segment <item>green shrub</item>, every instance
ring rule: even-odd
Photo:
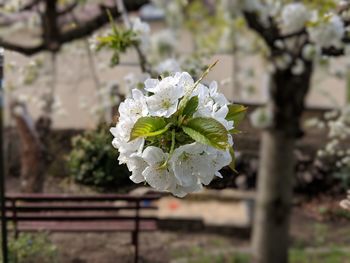
[[[343,167],[337,171],[333,173],[334,177],[340,181],[340,186],[341,186],[343,190],[349,189],[350,187],[350,168],[349,166],[345,166]]]
[[[72,139],[73,149],[68,157],[68,162],[71,175],[76,182],[84,185],[96,187],[98,190],[105,191],[112,191],[119,190],[127,186],[133,185],[129,178],[130,174],[126,166],[118,164],[118,152],[112,145],[113,136],[110,134],[109,129],[106,125],[101,125],[95,130],[86,132],[82,135],[77,136]]]
[[[17,239],[11,239],[8,246],[9,252],[9,263],[58,263],[58,252],[56,246],[52,244],[47,235],[43,233],[29,234],[25,233],[21,233]],[[1,255],[0,253],[0,262],[2,262]]]

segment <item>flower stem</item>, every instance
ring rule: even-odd
[[[212,69],[218,62],[218,60],[215,61],[215,62],[210,65],[209,66],[203,73],[200,77],[194,84],[190,91],[187,92],[180,102],[179,108],[180,110],[180,115],[182,115],[182,112],[187,103],[190,98],[191,95],[196,88],[200,83],[209,73]]]
[[[171,157],[173,152],[174,152],[175,147],[175,143],[176,139],[175,141],[176,132],[174,128],[172,131],[172,139],[170,151],[168,156],[164,163],[158,168],[160,169],[162,169],[166,168]]]
[[[195,82],[193,87],[190,93],[192,93],[198,85],[209,73],[212,69],[214,67],[215,67],[219,60],[216,60],[215,62],[210,65],[209,66],[203,73],[199,79]]]
[[[172,154],[175,148],[175,138],[176,132],[175,134],[175,129],[173,129],[172,132],[172,141],[170,151],[170,156]]]

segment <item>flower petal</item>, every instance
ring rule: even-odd
[[[143,151],[142,158],[150,165],[157,165],[161,164],[166,160],[167,156],[160,148],[153,146],[149,146]]]
[[[127,162],[127,166],[130,172],[131,170],[132,174],[129,178],[135,183],[140,183],[145,181],[145,179],[142,173],[146,168],[147,167],[147,163],[139,156],[138,155],[134,155],[134,156],[129,158]]]
[[[151,92],[153,92],[155,88],[156,88],[159,83],[159,80],[157,79],[148,79],[144,82],[145,86],[145,90]]]
[[[152,187],[158,190],[163,191],[167,190],[171,184],[171,176],[167,170],[166,168],[161,169],[157,169],[153,166],[149,166],[144,170],[142,174],[144,177],[147,183]]]

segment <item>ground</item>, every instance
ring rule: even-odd
[[[242,254],[249,252],[249,240],[236,237],[234,234],[229,236],[207,233],[162,232],[158,232],[141,234],[141,262],[156,263],[162,263],[171,262],[175,263],[188,262],[215,262],[214,258],[223,260],[218,262],[235,262],[229,260]],[[291,252],[295,263],[309,262],[340,263],[350,263],[350,234],[349,221],[338,222],[326,221],[317,221],[304,210],[300,208],[294,208],[292,219],[292,243],[293,249]],[[130,244],[130,235],[126,233],[112,233],[110,234],[52,234],[51,239],[56,245],[60,253],[60,257],[66,259],[61,262],[74,263],[93,263],[97,262],[110,263],[125,263],[132,262],[133,254],[133,250]],[[308,259],[316,260],[318,257],[319,261],[301,261]],[[205,261],[210,259],[214,261]],[[322,259],[317,256],[321,255]]]
[[[320,197],[309,200],[298,196],[293,209],[291,225],[292,247],[291,254],[293,259],[292,263],[350,263],[350,218],[350,213],[341,213],[338,203],[341,197]],[[140,235],[140,248],[141,262],[150,263],[176,263],[235,262],[239,263],[249,262],[249,238],[232,231],[227,232],[223,231],[218,232],[212,231],[195,232],[188,229],[184,231],[159,231],[152,233],[144,233]],[[57,248],[58,254],[57,263],[124,263],[133,262],[133,248],[130,233],[51,233],[48,237]],[[203,213],[201,214],[208,225],[216,224],[223,226],[229,226],[228,222],[222,219],[237,220],[236,225],[242,224],[244,209],[235,201],[202,200],[194,200],[191,204],[191,197],[184,200],[167,197],[160,202],[160,216],[171,216],[170,206],[173,210],[173,216],[180,216],[191,215],[197,201],[199,205],[208,202],[212,204],[206,208],[202,207]],[[61,183],[67,191],[75,193],[95,193],[91,190],[73,184]],[[7,182],[12,191],[18,188],[17,179],[13,178]],[[54,188],[61,184],[51,182],[46,190],[57,192],[61,188]],[[201,216],[197,212],[201,209],[196,209],[197,216]]]

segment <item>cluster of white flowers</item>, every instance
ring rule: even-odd
[[[350,151],[347,147],[346,141],[350,136],[350,107],[346,106],[344,109],[327,112],[324,116],[325,121],[317,120],[312,121],[315,125],[313,126],[321,128],[327,127],[329,140],[326,144],[324,148],[318,151],[318,156],[322,158],[332,156],[337,158],[336,165],[338,168],[342,169],[346,167],[350,167]]]
[[[309,36],[311,41],[319,47],[324,48],[328,48],[333,46],[338,48],[341,44],[341,41],[344,36],[345,32],[344,22],[342,20],[338,15],[331,15],[325,18],[321,21],[317,22],[315,26],[308,27]]]
[[[140,46],[142,50],[146,51],[149,48],[150,44],[150,32],[151,30],[149,24],[146,23],[141,21],[142,20],[138,17],[135,17],[132,21],[132,31],[136,33],[137,37],[137,38],[140,42]]]
[[[161,62],[155,66],[155,70],[159,75],[166,74],[173,74],[180,71],[181,69],[180,63],[175,59],[174,58],[170,58]]]
[[[144,86],[144,81],[149,78],[150,78],[150,75],[147,73],[143,73],[137,74],[133,73],[129,73],[124,77],[124,81],[125,85],[124,90],[121,90],[124,96],[125,95],[127,97],[131,97],[132,95],[132,90],[135,89],[139,89],[143,90]]]
[[[263,8],[264,10],[263,5],[260,1],[256,0],[248,0],[244,1],[238,1],[238,5],[240,6],[242,10],[249,12],[260,12]]]
[[[18,12],[23,5],[23,1],[21,0],[13,0],[9,1],[2,1],[2,10],[9,12]]]
[[[39,113],[47,110],[47,106],[50,102],[53,117],[65,117],[67,114],[64,103],[58,95],[52,93],[51,89],[45,88],[39,88],[43,86],[46,87],[52,84],[52,74],[48,69],[46,59],[44,55],[39,55],[33,60],[28,61],[27,63],[19,64],[14,61],[10,61],[4,65],[9,75],[15,77],[9,77],[4,85],[9,101],[29,106],[29,110],[34,110]],[[23,106],[18,106],[14,108],[15,114],[22,114]]]
[[[165,18],[168,25],[173,29],[178,29],[183,24],[184,20],[185,20],[184,15],[182,8],[188,4],[187,0],[181,0],[177,1],[169,0],[152,0],[153,3],[159,8],[163,9],[165,14]]]
[[[136,33],[137,38],[140,42],[140,46],[142,50],[147,57],[148,62],[154,65],[154,69],[157,74],[161,75],[166,74],[166,75],[175,73],[181,71],[181,66],[179,62],[174,58],[176,43],[175,33],[170,30],[165,30],[159,31],[153,34],[150,34],[150,26],[146,22],[142,22],[138,17],[133,20],[132,30]]]
[[[120,104],[119,111],[119,119],[116,127],[111,128],[111,133],[115,136],[112,145],[119,150],[119,164],[125,163],[132,174],[129,178],[136,183],[146,182],[152,187],[160,191],[167,191],[179,197],[183,197],[188,193],[200,190],[203,184],[208,185],[215,176],[221,177],[219,170],[232,162],[230,149],[234,143],[229,132],[233,127],[233,121],[226,119],[230,105],[224,95],[218,92],[216,82],[212,82],[209,87],[195,82],[187,72],[178,73],[161,79],[147,79],[144,83],[144,90],[136,89],[132,90],[132,96]],[[220,149],[217,147],[199,142],[181,130],[179,122],[184,121],[180,112],[184,102],[191,101],[194,97],[197,101],[197,105],[192,114],[192,120],[205,119],[211,119],[227,133],[227,141],[224,142],[226,146]],[[156,121],[160,120],[168,123],[161,133],[152,137],[142,136],[132,139],[132,134],[137,123],[143,118],[150,118]],[[153,123],[148,123],[143,129],[148,129]]]
[[[343,208],[348,210],[349,212],[350,210],[350,190],[348,190],[347,195],[347,199],[345,199],[340,202],[340,206]]]
[[[269,19],[273,18],[280,23],[281,31],[286,34],[296,33],[304,28],[306,28],[308,32],[310,41],[319,49],[333,47],[339,47],[346,31],[343,19],[346,19],[349,15],[349,11],[342,11],[339,15],[330,9],[329,12],[323,13],[318,10],[314,4],[300,1],[284,4],[276,0],[247,0],[243,1],[237,0],[235,1],[230,1],[228,6],[232,9],[238,9],[245,12],[255,13],[258,17],[261,23],[266,27],[269,23]],[[340,6],[345,5],[343,1],[334,1],[334,3]]]
[[[285,5],[283,8],[281,15],[281,20],[282,30],[286,33],[292,33],[297,32],[301,30],[305,27],[306,23],[310,18],[310,14],[306,7],[301,3],[290,3],[292,4]]]
[[[338,14],[330,12],[322,14],[317,10],[308,8],[306,5],[300,2],[292,3],[283,6],[280,13],[281,29],[285,34],[296,33],[306,27],[310,40],[319,50],[323,48],[337,47],[341,46],[341,41],[345,34],[345,26],[343,20]]]
[[[273,123],[273,115],[270,109],[266,107],[258,107],[250,116],[250,120],[252,125],[257,128],[264,129],[271,127]]]
[[[161,56],[162,54],[166,55],[171,54],[173,53],[176,47],[177,43],[176,37],[173,31],[169,29],[165,29],[167,30],[162,30],[157,32],[153,34],[150,41],[151,41],[151,50],[154,52],[159,52]]]

